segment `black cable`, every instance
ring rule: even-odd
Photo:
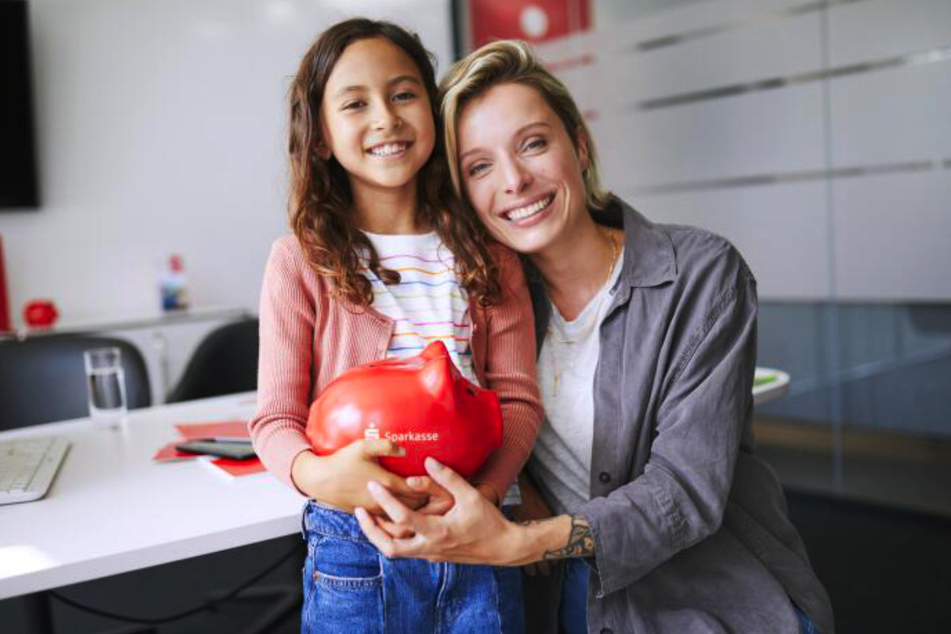
[[[158,618],[148,618],[128,616],[103,610],[82,604],[74,600],[64,596],[55,591],[49,592],[52,597],[69,606],[82,611],[102,617],[135,624],[152,625],[160,625],[181,619],[208,610],[214,609],[217,605],[233,598],[249,587],[253,585],[275,570],[282,564],[300,551],[300,545],[296,543],[290,551],[264,570],[215,601],[209,601],[204,604],[169,616]]]

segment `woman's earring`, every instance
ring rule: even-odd
[[[331,155],[330,149],[321,141],[317,146],[317,153],[320,158],[324,160],[328,160]]]

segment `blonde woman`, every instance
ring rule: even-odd
[[[382,486],[370,482],[369,491],[398,527],[390,529],[360,510],[357,515],[365,533],[387,556],[514,566],[553,560],[567,560],[553,580],[555,597],[550,604],[563,632],[672,633],[833,633],[830,600],[811,569],[802,541],[787,518],[782,490],[774,473],[753,454],[751,389],[755,363],[757,302],[755,279],[738,251],[723,238],[696,228],[655,224],[599,186],[595,147],[576,105],[564,86],[540,66],[528,45],[507,40],[488,45],[454,65],[440,87],[452,181],[497,241],[527,256],[539,341],[539,379],[546,417],[528,468],[555,514],[550,518],[525,487],[526,505],[536,518],[520,523],[510,522],[456,474],[430,461],[430,476],[455,497],[455,506],[443,516],[425,516],[410,510]],[[550,606],[527,605],[529,616]],[[422,490],[433,482],[409,482]]]

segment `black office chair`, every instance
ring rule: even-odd
[[[258,345],[258,319],[246,319],[225,325],[213,331],[201,342],[189,361],[178,384],[169,392],[166,402],[171,403],[255,390],[257,386]],[[299,614],[301,603],[301,593],[299,584],[262,586],[247,589],[231,601],[261,601],[268,607],[242,629],[241,634],[264,634]],[[225,593],[216,593],[209,597],[212,601],[219,601]]]
[[[224,325],[210,333],[199,345],[189,362],[179,382],[170,392],[166,400],[171,403],[255,390],[257,385],[258,347],[258,319],[248,319]]]
[[[13,429],[66,419],[88,416],[88,396],[83,354],[86,350],[105,347],[120,348],[126,386],[127,406],[131,409],[151,406],[151,395],[147,369],[141,352],[132,344],[124,340],[104,337],[80,335],[50,335],[22,340],[10,339],[0,340],[0,430]],[[21,597],[24,616],[28,631],[49,632],[53,631],[49,592],[39,592]],[[156,630],[152,627],[134,626],[110,630],[108,634],[153,634]]]
[[[87,383],[84,366],[83,351],[94,348],[118,347],[121,351],[126,386],[127,405],[131,409],[151,406],[151,396],[147,369],[141,353],[134,345],[124,340],[104,337],[79,335],[51,335],[20,340],[10,339],[0,341],[0,430],[19,428],[60,420],[82,417],[88,415]]]

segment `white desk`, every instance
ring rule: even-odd
[[[72,445],[48,495],[37,502],[0,506],[0,599],[17,596],[157,565],[291,534],[299,530],[299,517],[305,499],[267,473],[229,480],[194,460],[157,465],[150,459],[158,448],[178,437],[173,423],[248,418],[254,410],[254,392],[132,411],[125,433],[94,428],[86,418],[0,433],[0,439],[54,434],[66,437]]]
[[[267,473],[229,480],[196,461],[156,464],[150,459],[157,449],[177,437],[174,423],[249,418],[254,408],[254,393],[236,395],[131,411],[125,433],[93,428],[87,418],[0,433],[0,438],[58,434],[70,439],[72,446],[48,495],[40,501],[0,507],[0,599],[17,596],[157,565],[296,533],[304,498]],[[771,372],[774,379],[754,388],[754,399],[759,404],[782,395],[788,387],[789,375],[779,371],[757,368],[757,377]]]

